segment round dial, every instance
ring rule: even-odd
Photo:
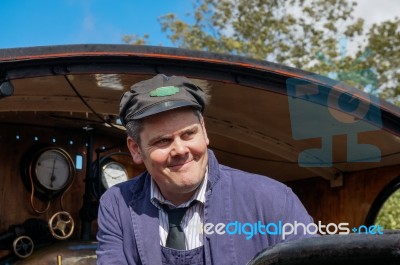
[[[123,165],[117,162],[113,161],[107,163],[102,167],[102,171],[101,176],[103,186],[107,189],[115,185],[124,181],[128,180],[128,175],[126,170]]]
[[[64,153],[57,149],[48,149],[50,150],[43,151],[38,157],[35,164],[35,172],[37,180],[43,187],[49,190],[57,191],[62,189],[69,184],[71,176],[71,166],[69,157]]]
[[[69,154],[64,149],[50,145],[39,144],[34,146],[25,153],[21,160],[21,177],[28,191],[30,192],[40,199],[48,201],[53,199],[67,189],[73,181],[75,174],[75,166],[73,161]]]

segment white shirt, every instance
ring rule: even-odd
[[[204,178],[198,189],[190,200],[176,207],[169,201],[163,197],[156,183],[151,178],[151,201],[159,210],[159,217],[160,223],[159,227],[160,241],[161,246],[165,246],[169,228],[167,213],[163,210],[160,204],[166,204],[173,208],[188,207],[192,201],[197,200],[198,202],[187,210],[181,222],[181,226],[185,234],[185,244],[186,250],[190,250],[199,247],[203,245],[203,230],[202,230],[204,219],[204,210],[205,196],[208,178],[208,170],[207,170]]]

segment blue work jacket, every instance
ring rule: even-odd
[[[245,264],[262,250],[281,242],[311,236],[303,233],[302,227],[295,233],[289,235],[283,240],[279,230],[282,224],[289,223],[301,223],[307,225],[313,221],[297,197],[290,188],[279,182],[267,177],[248,173],[219,164],[212,151],[209,150],[208,173],[208,183],[204,213],[204,224],[210,223],[207,234],[204,232],[204,251],[206,264],[224,265]],[[159,230],[159,210],[150,201],[150,175],[146,172],[131,180],[112,187],[102,196],[99,210],[98,221],[99,230],[97,236],[99,243],[97,251],[98,264],[139,264],[154,265],[161,264],[161,252]],[[223,225],[215,226],[220,223],[224,224],[227,230],[223,231]],[[260,229],[260,224],[269,226]]]

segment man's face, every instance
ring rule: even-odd
[[[192,109],[184,108],[173,110],[147,117],[144,121],[143,130],[140,135],[141,142],[139,147],[132,138],[128,137],[128,147],[132,155],[133,159],[136,163],[144,163],[148,171],[151,175],[165,198],[178,205],[190,199],[196,189],[200,184],[204,177],[208,160],[207,147],[209,140],[206,133],[203,120],[199,121]]]

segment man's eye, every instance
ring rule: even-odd
[[[161,139],[155,142],[156,145],[161,145],[169,143],[169,139]]]
[[[187,137],[189,137],[195,134],[195,132],[193,131],[187,131],[189,132],[185,132],[184,136]]]

